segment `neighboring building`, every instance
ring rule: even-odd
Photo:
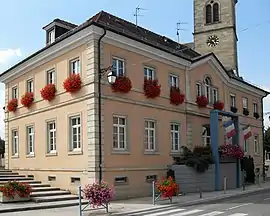
[[[256,167],[262,167],[263,160],[262,131],[262,98],[269,93],[248,83],[230,70],[237,70],[237,58],[236,39],[228,39],[226,34],[234,29],[235,22],[230,23],[224,20],[228,17],[235,17],[234,8],[226,10],[234,1],[227,0],[217,6],[214,1],[210,1],[211,10],[206,0],[195,0],[195,51],[185,46],[102,11],[78,26],[57,19],[45,27],[47,38],[45,47],[17,64],[0,75],[0,81],[6,84],[6,105],[13,98],[20,99],[25,92],[30,91],[34,93],[34,104],[28,109],[22,106],[20,101],[16,112],[5,112],[6,155],[5,160],[6,168],[18,171],[23,174],[34,175],[37,180],[50,181],[53,185],[76,192],[78,184],[85,184],[99,178],[99,167],[102,166],[103,179],[116,186],[117,196],[141,196],[149,194],[151,190],[151,180],[164,175],[167,165],[172,163],[172,155],[179,155],[179,148],[184,145],[190,148],[210,143],[209,114],[213,103],[218,100],[225,102],[225,111],[230,111],[232,107],[237,107],[242,125],[250,124],[254,135],[245,145],[245,150],[254,156]],[[100,51],[100,67],[105,68],[111,65],[118,76],[125,74],[132,82],[132,90],[128,93],[114,93],[104,76],[102,82],[102,161],[99,156],[98,109],[98,86],[99,52]],[[145,77],[158,80],[161,86],[161,95],[154,99],[145,98],[143,86]],[[62,82],[72,73],[80,74],[82,81],[82,89],[75,94],[66,93]],[[170,86],[178,86],[185,95],[186,101],[178,106],[170,104]],[[39,91],[49,83],[54,83],[57,89],[56,98],[50,102],[43,100]],[[199,108],[195,102],[197,97],[203,94],[208,97],[210,105],[206,108]],[[220,143],[223,143],[224,134],[221,126],[220,133]],[[243,107],[250,111],[248,116],[243,116]],[[218,35],[219,44],[216,37],[206,40],[208,35]],[[254,118],[254,113],[259,113],[259,119]],[[220,25],[225,30],[220,30]],[[210,28],[212,33],[207,33]],[[207,10],[207,16],[203,13]]]

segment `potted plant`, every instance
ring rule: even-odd
[[[238,109],[235,107],[231,106],[230,110],[232,111],[230,112],[237,113]]]
[[[44,88],[43,87],[40,91],[42,98],[45,100],[51,101],[52,100],[55,98],[56,91],[55,84],[50,84],[46,85]]]
[[[7,108],[8,112],[15,112],[17,109],[18,105],[18,101],[15,97],[14,99],[11,99],[8,103]]]
[[[144,87],[143,85],[144,89],[145,95],[147,98],[155,98],[159,96],[161,91],[161,85],[158,84],[158,80],[157,79],[153,80],[145,78],[144,81]]]
[[[247,116],[249,115],[249,110],[247,108],[243,108],[243,113],[246,117]]]
[[[181,93],[180,89],[176,87],[171,87],[170,94],[170,103],[176,105],[182,104],[183,103],[185,99],[185,95]]]
[[[34,96],[33,92],[26,92],[22,97],[21,99],[21,103],[24,107],[29,108],[32,104],[34,100]]]
[[[221,110],[225,109],[224,108],[224,103],[218,100],[219,101],[216,101],[213,105],[214,109]]]
[[[209,102],[207,97],[203,95],[199,96],[198,96],[196,100],[197,105],[202,108],[204,107],[208,107],[207,106]]]
[[[63,82],[63,86],[67,92],[74,93],[80,90],[81,88],[82,83],[81,79],[80,74],[72,74]]]
[[[130,79],[128,77],[124,76],[120,76],[116,78],[115,83],[112,84],[111,87],[114,92],[128,93],[131,89],[132,87],[132,83]]]
[[[0,202],[4,203],[9,202],[17,202],[28,201],[30,200],[31,186],[27,183],[19,182],[15,181],[11,181],[1,186],[0,187]]]
[[[240,146],[238,145],[227,144],[222,146],[221,146],[219,150],[221,155],[220,156],[224,158],[225,157],[226,159],[226,157],[238,159],[242,159],[244,156],[244,152]]]
[[[253,115],[257,120],[260,116],[258,112],[256,112],[253,114]]]
[[[84,195],[84,198],[89,201],[93,208],[103,207],[107,210],[105,211],[108,212],[108,206],[112,199],[114,195],[114,191],[112,187],[109,187],[108,183],[107,183],[103,181],[100,183],[87,184],[83,190],[82,191]]]
[[[178,185],[175,182],[171,176],[170,177],[161,179],[160,181],[156,182],[156,186],[157,192],[161,194],[161,197],[166,198],[172,199],[172,195],[173,196],[177,193],[178,189]]]

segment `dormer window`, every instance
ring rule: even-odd
[[[48,44],[50,44],[54,42],[55,40],[55,29],[51,30],[48,32]]]

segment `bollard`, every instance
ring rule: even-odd
[[[258,172],[257,178],[259,188],[260,186],[260,174]]]
[[[245,187],[245,181],[246,173],[244,170],[242,173],[242,184],[243,190],[244,192],[246,188]]]
[[[202,198],[202,190],[200,186],[199,191],[200,198]]]
[[[224,195],[227,191],[227,178],[228,177],[224,176]]]
[[[79,203],[79,216],[82,216],[82,211],[81,198],[81,186],[78,187]]]
[[[154,206],[155,204],[155,181],[153,181],[152,184],[152,202]]]

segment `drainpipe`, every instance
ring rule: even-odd
[[[106,30],[107,29],[103,28],[104,32],[98,40],[98,121],[99,139],[99,183],[101,183],[102,179],[102,135],[101,128],[102,130],[101,123],[101,86],[102,73],[101,70],[101,42],[102,38],[106,35]]]

